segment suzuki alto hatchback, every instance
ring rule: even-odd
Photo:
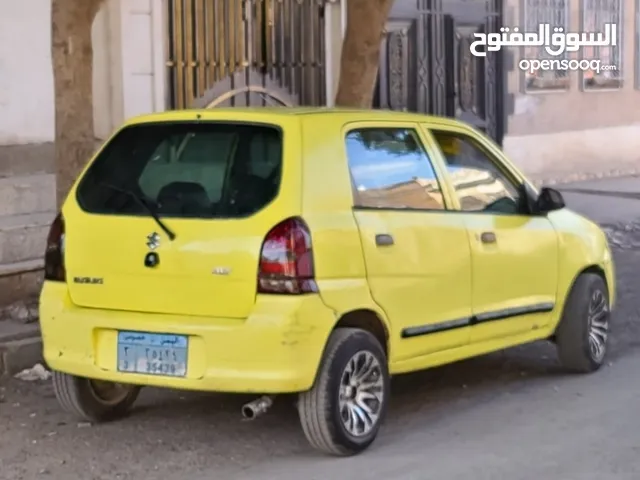
[[[389,376],[440,365],[537,340],[555,341],[562,364],[576,372],[591,372],[603,365],[611,310],[615,295],[614,266],[605,234],[593,223],[566,208],[559,192],[545,187],[538,192],[487,136],[458,121],[399,112],[316,109],[264,108],[165,112],[131,120],[112,136],[84,169],[49,231],[40,312],[45,360],[53,371],[54,390],[62,407],[84,419],[101,422],[127,413],[142,386],[251,394],[257,398],[242,409],[248,419],[266,412],[276,394],[298,393],[297,408],[304,433],[314,447],[333,455],[350,455],[364,450],[375,440],[389,402]]]

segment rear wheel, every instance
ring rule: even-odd
[[[313,447],[326,453],[339,456],[355,455],[367,449],[375,440],[386,411],[390,392],[387,359],[382,346],[372,334],[363,330],[351,328],[339,328],[334,331],[329,339],[317,379],[312,389],[299,395],[298,409],[301,422],[305,435]]]
[[[556,343],[560,360],[564,367],[577,372],[588,373],[597,370],[603,364],[607,351],[610,316],[610,311],[608,289],[601,276],[591,273],[585,273],[578,277],[567,299],[562,318],[555,334]]]
[[[53,371],[52,377],[55,394],[59,403],[65,410],[83,420],[94,422],[102,422],[117,419],[127,414],[139,395],[140,387],[88,379]]]

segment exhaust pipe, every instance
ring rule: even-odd
[[[263,396],[255,400],[244,405],[241,410],[242,415],[245,420],[253,420],[259,416],[265,413],[272,406],[273,402],[273,397],[269,396]]]

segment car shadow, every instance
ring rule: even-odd
[[[429,419],[436,421],[444,415],[455,415],[455,405],[462,400],[469,405],[478,405],[506,392],[525,387],[535,381],[553,382],[567,374],[558,364],[553,346],[546,341],[487,355],[420,372],[397,376],[392,379],[390,407],[384,427],[385,434],[429,427]],[[300,428],[295,403],[296,395],[284,395],[276,397],[273,407],[265,414],[252,421],[244,421],[241,416],[241,407],[256,396],[186,392],[170,392],[147,388],[132,415],[139,428],[147,425],[156,432],[160,429],[189,431],[189,443],[198,442],[220,446],[219,442],[230,444],[240,440],[245,447],[278,443],[277,450],[313,454],[307,445]],[[418,425],[414,421],[417,415],[422,419]]]

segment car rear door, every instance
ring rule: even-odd
[[[127,127],[115,135],[89,167],[64,206],[66,234],[65,259],[70,297],[75,304],[84,307],[224,318],[246,318],[255,303],[259,256],[264,236],[277,222],[300,213],[299,124],[283,118],[275,123],[212,121],[141,124]],[[174,239],[154,220],[140,200],[157,210],[161,222],[176,235]],[[158,261],[150,266],[146,260],[151,253]]]
[[[373,298],[385,312],[391,323],[391,342],[392,362],[398,362],[465,345],[469,342],[469,329],[471,289],[470,248],[463,218],[448,212],[448,192],[441,187],[439,168],[427,155],[418,124],[403,122],[364,122],[348,124],[344,131],[347,155],[353,183],[354,199],[353,213],[359,229],[366,266],[368,284]]]
[[[467,128],[444,125],[427,125],[439,149],[438,153],[447,169],[447,179],[454,189],[456,206],[469,232],[472,261],[472,306],[475,325],[471,334],[472,343],[527,333],[547,325],[551,319],[551,312],[555,308],[558,279],[558,236],[547,216],[530,215],[522,186],[523,179],[508,165],[500,151],[479,133]]]

